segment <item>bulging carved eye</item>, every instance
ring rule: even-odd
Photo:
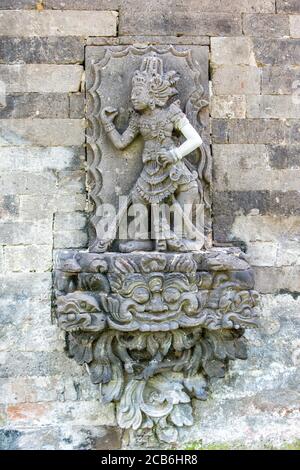
[[[163,294],[164,300],[168,303],[173,303],[179,300],[180,296],[180,292],[178,289],[169,287],[165,290]]]
[[[149,299],[149,294],[148,290],[144,287],[137,287],[133,290],[132,297],[136,302],[141,303],[146,303]]]
[[[75,313],[71,313],[67,315],[67,320],[69,321],[73,321],[77,318],[76,317]]]

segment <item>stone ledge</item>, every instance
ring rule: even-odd
[[[194,260],[199,271],[204,270],[218,271],[227,270],[233,271],[237,270],[240,271],[247,270],[250,268],[245,258],[245,254],[238,248],[230,247],[228,248],[213,248],[209,250],[196,253],[173,253],[151,252],[118,253],[112,252],[101,254],[84,251],[71,250],[57,251],[55,254],[55,259],[54,263],[55,269],[63,272],[72,273],[84,272],[88,273],[107,272],[114,272],[113,263],[119,258],[130,261],[130,260],[139,262],[144,258],[150,261],[165,260],[170,264],[185,257]]]
[[[144,36],[140,35],[134,36],[127,35],[129,36],[107,37],[91,37],[87,38],[87,45],[97,46],[110,45],[130,45],[134,44],[137,48],[139,44],[142,47],[149,45],[210,45],[210,40],[209,36],[149,36]]]

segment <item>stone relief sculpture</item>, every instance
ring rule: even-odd
[[[132,81],[131,99],[134,109],[128,126],[124,133],[120,135],[113,123],[118,111],[112,107],[104,108],[101,113],[101,120],[110,140],[117,149],[125,149],[140,133],[143,137],[145,143],[142,156],[143,169],[134,187],[130,193],[130,200],[133,204],[156,205],[171,199],[183,215],[185,205],[200,201],[197,182],[198,175],[196,171],[190,171],[182,159],[202,144],[202,140],[176,102],[168,105],[169,99],[178,93],[175,86],[179,78],[175,71],[164,73],[162,59],[153,54],[143,59],[141,69],[135,72]],[[158,251],[187,251],[188,246],[185,242],[185,235],[177,234],[169,229],[166,218],[159,222],[154,219],[155,240],[154,247],[151,240],[138,240],[120,245],[120,251],[150,250],[154,248]],[[187,140],[179,147],[175,146],[173,135],[175,130],[181,132]],[[103,245],[104,250],[112,240]],[[99,240],[96,246],[101,251]]]
[[[93,384],[99,384],[99,391],[104,402],[116,402],[117,423],[122,428],[141,432],[151,429],[159,440],[170,443],[177,443],[184,429],[193,424],[193,399],[205,400],[208,396],[210,377],[224,377],[230,360],[247,358],[244,329],[257,326],[256,306],[259,297],[254,288],[253,272],[239,248],[215,248],[210,245],[209,203],[210,155],[199,131],[205,132],[201,114],[206,107],[205,88],[199,80],[200,75],[190,49],[180,50],[173,48],[138,48],[137,47],[101,49],[100,60],[91,60],[89,94],[92,98],[88,114],[92,132],[88,135],[89,157],[89,170],[92,182],[90,192],[94,207],[89,251],[66,250],[57,254],[55,277],[55,307],[58,324],[66,333],[66,343],[68,355],[87,367]],[[108,221],[105,238],[100,215],[103,202],[99,197],[105,176],[101,170],[109,154],[113,165],[119,156],[115,152],[130,149],[140,134],[143,138],[138,147],[133,147],[129,154],[142,159],[142,166],[133,169],[135,180],[130,188],[126,187],[128,177],[122,180],[128,196],[115,217]],[[116,67],[122,75],[127,67],[129,73],[127,96],[131,98],[133,110],[126,114],[128,106],[122,108],[126,118],[119,123],[123,130],[119,132],[114,122],[118,114],[110,96],[106,97],[109,106],[102,103],[110,89],[102,90],[101,85]],[[137,203],[145,209],[153,227],[149,233],[139,232],[134,239],[118,239],[118,229],[129,208]],[[187,73],[180,95],[184,100],[185,114],[178,100],[176,86],[179,79],[175,64]],[[204,206],[204,226],[199,228],[193,223],[192,214],[198,203]],[[180,230],[165,213],[171,205],[184,221]],[[122,167],[113,172],[109,166],[107,172],[117,179]],[[163,59],[174,67],[167,69]]]

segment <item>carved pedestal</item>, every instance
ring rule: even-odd
[[[80,364],[87,365],[92,382],[98,385],[104,402],[117,402],[117,422],[120,427],[136,429],[143,427],[152,427],[160,441],[175,442],[178,438],[178,431],[181,427],[193,425],[192,398],[206,400],[209,377],[223,377],[229,360],[246,359],[246,348],[243,336],[244,328],[256,326],[257,319],[254,308],[257,301],[257,294],[253,289],[253,274],[244,258],[244,254],[237,249],[213,249],[196,254],[144,253],[121,254],[117,253],[96,254],[85,252],[67,251],[60,253],[56,262],[55,287],[57,314],[59,326],[67,332],[67,353]]]

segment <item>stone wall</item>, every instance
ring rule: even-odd
[[[244,247],[256,272],[256,287],[262,294],[262,325],[260,330],[248,333],[250,358],[247,362],[235,361],[225,379],[213,384],[212,399],[197,404],[197,423],[185,442],[197,441],[191,446],[240,447],[252,448],[293,446],[300,433],[299,390],[300,338],[300,96],[300,4],[299,0],[114,0],[0,0],[0,264],[1,270],[0,307],[0,444],[1,448],[41,449],[118,448],[127,445],[115,423],[113,406],[103,406],[85,370],[65,356],[63,335],[51,320],[51,276],[53,253],[59,248],[86,248],[87,197],[85,184],[84,111],[84,50],[86,45],[109,44],[181,44],[208,45],[210,49],[211,99],[211,134],[214,169],[213,229],[216,244],[233,244]]]

